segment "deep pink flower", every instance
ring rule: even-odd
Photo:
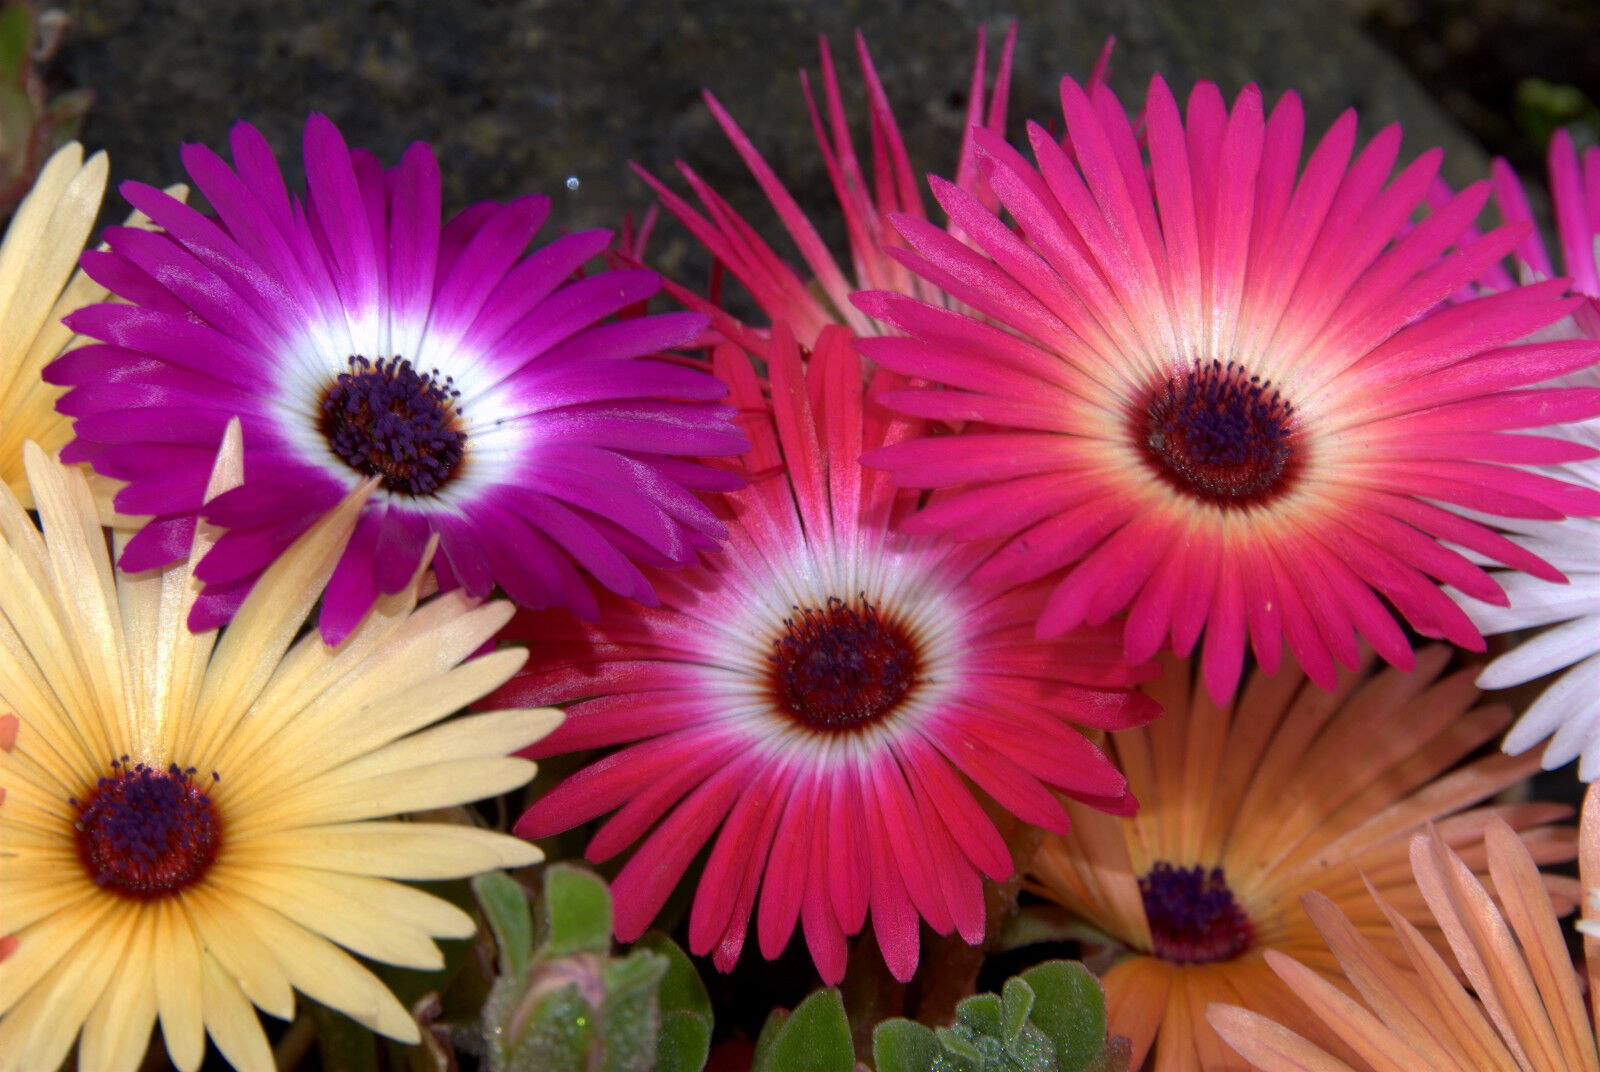
[[[154,515],[123,552],[124,569],[152,569],[184,555],[199,515],[228,530],[195,571],[207,588],[189,618],[192,629],[226,622],[260,572],[354,485],[373,477],[379,484],[328,586],[318,624],[329,643],[345,637],[379,595],[404,588],[436,536],[440,580],[485,596],[496,583],[523,606],[563,605],[592,617],[597,608],[578,566],[611,590],[648,603],[651,589],[635,563],[685,564],[723,535],[723,527],[688,489],[728,489],[734,478],[679,458],[734,453],[744,447],[714,376],[650,354],[696,337],[705,320],[692,312],[606,320],[657,291],[658,277],[644,270],[609,271],[573,281],[574,272],[608,246],[608,231],[572,233],[523,256],[550,208],[545,196],[475,205],[441,226],[439,165],[425,143],[412,144],[397,168],[385,171],[370,153],[349,150],[328,118],[312,115],[304,139],[308,197],[292,196],[262,135],[243,122],[232,130],[233,168],[203,146],[185,146],[184,165],[218,215],[209,218],[151,187],[127,182],[121,192],[166,232],[111,228],[108,251],[84,254],[84,270],[128,303],[95,305],[73,315],[70,327],[100,340],[52,363],[45,378],[71,387],[59,408],[76,418],[76,438],[62,456],[128,482],[115,501],[125,515]],[[228,418],[242,417],[246,483],[201,508],[207,473]]]
[[[906,487],[955,488],[910,522],[910,531],[1009,541],[975,576],[993,584],[1035,579],[1066,567],[1037,625],[1044,636],[1125,613],[1126,656],[1138,662],[1170,643],[1186,655],[1204,632],[1203,677],[1219,703],[1235,691],[1247,638],[1268,673],[1278,667],[1283,641],[1315,682],[1332,689],[1336,664],[1358,665],[1358,633],[1394,665],[1410,668],[1413,654],[1393,610],[1420,632],[1481,650],[1482,637],[1437,582],[1503,605],[1501,588],[1456,546],[1548,579],[1560,576],[1538,557],[1450,506],[1515,518],[1600,513],[1600,495],[1515,466],[1573,461],[1587,452],[1565,440],[1506,433],[1600,412],[1600,390],[1529,387],[1595,362],[1600,347],[1573,339],[1511,345],[1574,309],[1557,282],[1522,287],[1418,319],[1507,253],[1527,231],[1519,225],[1461,241],[1489,192],[1478,183],[1399,236],[1437,171],[1440,153],[1427,152],[1388,181],[1401,140],[1396,126],[1382,132],[1352,160],[1356,116],[1342,115],[1300,168],[1304,116],[1298,98],[1287,94],[1266,118],[1257,88],[1245,88],[1230,113],[1216,85],[1197,85],[1184,117],[1162,79],[1153,79],[1144,115],[1144,146],[1114,95],[1062,81],[1066,139],[1029,127],[1037,168],[988,131],[974,132],[982,170],[1018,231],[957,186],[934,179],[934,193],[968,241],[908,216],[894,221],[911,249],[903,261],[988,321],[890,292],[857,295],[858,306],[912,337],[862,339],[867,357],[931,385],[884,397],[904,414],[968,423],[965,434],[896,443],[863,459]]]
[[[1056,792],[1125,815],[1135,807],[1123,777],[1076,727],[1118,728],[1148,722],[1156,706],[1127,687],[1153,674],[1121,663],[1115,631],[1092,628],[1043,642],[1032,631],[1049,585],[986,582],[974,574],[992,548],[899,535],[895,526],[918,498],[856,464],[860,450],[903,439],[915,425],[864,402],[861,363],[844,328],[825,327],[804,371],[794,337],[780,321],[773,333],[770,408],[748,359],[728,344],[715,357],[755,445],[743,461],[750,486],[720,498],[729,542],[698,569],[651,576],[662,602],[643,610],[603,596],[600,622],[581,626],[561,612],[519,613],[504,636],[529,643],[530,662],[489,704],[575,703],[560,730],[536,748],[539,755],[621,746],[550,790],[517,823],[516,832],[537,839],[615,811],[590,843],[587,856],[599,862],[644,839],[613,883],[618,939],[629,941],[645,929],[704,844],[713,843],[690,917],[690,947],[728,970],[740,954],[753,911],[760,951],[770,959],[783,950],[799,920],[822,978],[836,983],[845,971],[845,937],[862,929],[869,911],[879,947],[896,978],[910,978],[918,958],[920,919],[975,944],[985,930],[981,875],[1008,879],[1014,867],[1004,841],[974,797],[973,784],[1025,822],[1060,831],[1069,822]],[[867,394],[899,382],[881,373]]]
[[[858,334],[875,334],[881,327],[850,304],[851,291],[866,288],[890,289],[938,302],[940,289],[916,277],[886,251],[902,244],[887,218],[898,212],[926,220],[919,172],[913,168],[887,95],[859,31],[854,39],[867,97],[871,171],[865,169],[853,142],[833,59],[825,37],[819,44],[823,110],[819,108],[806,73],[801,73],[802,88],[849,244],[848,264],[841,267],[814,225],[735,119],[709,91],[703,94],[706,104],[768,199],[805,264],[802,270],[791,264],[688,165],[680,161],[677,166],[705,211],[701,212],[655,177],[636,168],[668,208],[712,254],[717,265],[738,280],[770,321],[784,321],[803,345],[813,345],[822,327],[839,322]],[[998,205],[978,169],[971,133],[976,126],[1003,135],[1016,27],[1007,31],[991,89],[986,99],[986,39],[980,25],[954,182],[992,208]],[[759,338],[719,307],[716,292],[709,302],[669,281],[667,286],[678,299],[711,315],[714,326],[746,345],[760,348]],[[1109,61],[1109,41],[1093,76],[1097,80]]]

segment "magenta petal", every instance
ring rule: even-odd
[[[222,627],[230,621],[248,596],[258,577],[252,576],[234,582],[206,587],[196,598],[186,622],[187,628],[195,634]]]
[[[336,564],[327,586],[318,618],[318,627],[324,642],[332,647],[338,645],[353,631],[373,605],[379,593],[375,583],[373,558],[382,524],[383,510],[369,507],[362,514],[342,555]]]
[[[187,556],[193,542],[198,520],[192,513],[178,517],[153,519],[129,540],[118,560],[119,567],[128,572],[141,572],[166,566]]]
[[[410,583],[420,565],[430,534],[430,527],[426,518],[391,502],[386,509],[373,553],[373,574],[378,593],[389,594],[400,591]]]

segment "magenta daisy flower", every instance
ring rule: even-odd
[[[489,702],[577,702],[539,755],[622,746],[554,787],[521,817],[516,832],[541,838],[615,811],[587,847],[590,860],[602,861],[641,841],[613,884],[618,939],[631,940],[646,928],[698,852],[712,842],[690,917],[690,947],[729,970],[740,954],[753,912],[760,952],[770,959],[783,950],[799,921],[823,979],[836,983],[845,971],[846,936],[861,931],[870,913],[877,942],[893,975],[909,979],[919,958],[919,920],[976,944],[985,930],[981,877],[1010,878],[1014,862],[972,786],[1024,821],[1056,831],[1069,825],[1057,793],[1126,815],[1135,806],[1122,775],[1076,727],[1118,728],[1147,722],[1158,709],[1129,686],[1154,674],[1122,664],[1114,631],[1092,629],[1041,642],[1031,628],[1049,590],[1041,584],[997,585],[974,578],[986,548],[898,535],[894,525],[917,499],[856,464],[859,452],[908,435],[912,425],[863,402],[861,363],[844,329],[826,327],[805,370],[792,334],[780,322],[773,333],[770,416],[752,419],[747,489],[721,497],[730,540],[699,569],[654,576],[660,608],[640,610],[605,597],[599,623],[582,627],[558,612],[519,614],[504,635],[529,643],[530,663]],[[770,408],[750,364],[733,346],[723,346],[715,358],[742,413],[763,414]]]
[[[130,571],[157,567],[182,557],[199,516],[228,530],[195,571],[206,587],[189,620],[197,630],[226,621],[264,568],[357,484],[374,479],[377,488],[328,587],[318,623],[330,644],[346,636],[378,596],[406,585],[436,536],[440,582],[486,596],[494,584],[525,606],[563,605],[590,617],[598,610],[578,566],[610,590],[648,603],[651,589],[636,563],[682,566],[723,535],[723,527],[688,489],[728,489],[732,477],[679,458],[736,453],[745,447],[714,376],[652,354],[692,339],[706,323],[697,313],[606,319],[657,292],[659,279],[643,269],[572,277],[610,242],[606,230],[570,234],[523,256],[551,205],[542,195],[474,206],[441,225],[439,168],[431,149],[418,142],[387,172],[370,153],[350,150],[327,117],[312,115],[304,136],[308,197],[292,196],[262,135],[244,122],[232,130],[233,168],[203,146],[185,146],[184,164],[217,216],[209,218],[150,187],[126,182],[121,192],[166,232],[111,228],[107,251],[84,254],[84,269],[127,303],[95,305],[72,316],[70,327],[100,340],[52,363],[46,379],[70,387],[59,408],[76,418],[76,439],[62,455],[127,483],[115,501],[122,514],[154,516],[128,545],[121,562]],[[246,483],[201,508],[206,477],[226,422],[235,413],[243,419]]]
[[[1503,605],[1501,588],[1456,547],[1549,579],[1560,576],[1540,558],[1450,506],[1503,516],[1548,518],[1600,512],[1600,494],[1508,463],[1563,463],[1584,455],[1569,441],[1507,432],[1600,412],[1600,391],[1529,387],[1596,361],[1600,347],[1574,339],[1510,345],[1575,308],[1559,282],[1524,287],[1418,318],[1514,247],[1526,228],[1506,227],[1473,241],[1457,242],[1488,196],[1486,183],[1469,189],[1399,238],[1435,175],[1441,154],[1429,151],[1388,181],[1401,140],[1396,126],[1382,132],[1352,160],[1356,116],[1343,115],[1300,167],[1304,113],[1291,93],[1265,117],[1258,89],[1247,86],[1230,113],[1216,85],[1197,84],[1183,116],[1163,80],[1154,78],[1145,110],[1144,146],[1114,95],[1062,81],[1066,139],[1029,127],[1037,168],[988,131],[974,132],[981,168],[1018,231],[957,186],[934,179],[934,192],[968,242],[919,220],[897,216],[908,265],[990,322],[891,292],[857,295],[858,306],[911,336],[862,340],[867,357],[930,384],[884,398],[905,414],[965,422],[967,434],[895,443],[862,459],[907,487],[955,488],[910,522],[910,531],[1009,541],[975,576],[986,583],[1029,581],[1065,568],[1037,624],[1045,636],[1122,614],[1127,657],[1138,662],[1170,643],[1182,655],[1204,638],[1203,679],[1219,703],[1235,691],[1247,641],[1269,674],[1279,665],[1283,642],[1316,683],[1332,689],[1336,664],[1358,665],[1358,634],[1397,667],[1414,665],[1395,611],[1418,631],[1481,651],[1483,639],[1438,582]]]

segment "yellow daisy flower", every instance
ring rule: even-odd
[[[1483,830],[1497,816],[1518,830],[1540,862],[1568,860],[1575,854],[1573,829],[1546,825],[1569,814],[1565,806],[1544,803],[1484,804],[1485,800],[1536,771],[1539,759],[1494,753],[1456,768],[1457,763],[1500,734],[1512,716],[1503,706],[1478,706],[1471,668],[1441,677],[1451,650],[1437,646],[1419,652],[1413,674],[1390,668],[1374,674],[1369,652],[1359,672],[1341,674],[1336,692],[1324,692],[1288,663],[1273,677],[1257,671],[1225,709],[1195,685],[1192,665],[1169,660],[1163,679],[1144,686],[1166,713],[1148,726],[1110,734],[1107,747],[1141,806],[1124,820],[1071,804],[1072,832],[1047,839],[1032,867],[1033,889],[1061,904],[1104,938],[1114,965],[1104,974],[1109,1030],[1132,1039],[1135,1069],[1151,1054],[1154,1072],[1211,1072],[1242,1067],[1203,1017],[1210,1002],[1233,1002],[1313,1032],[1317,1025],[1267,966],[1266,951],[1278,950],[1333,978],[1340,969],[1300,904],[1301,895],[1316,890],[1336,903],[1384,954],[1399,962],[1405,954],[1386,917],[1367,897],[1368,883],[1442,948],[1444,939],[1410,878],[1409,838],[1430,822],[1476,872],[1485,869]],[[1570,907],[1579,892],[1570,879],[1549,877],[1551,892]]]
[[[225,633],[189,634],[184,624],[197,590],[187,564],[133,576],[114,571],[85,479],[28,443],[23,450],[26,474],[44,529],[43,539],[10,491],[0,492],[0,911],[11,949],[0,965],[0,1068],[36,1071],[58,1067],[79,1035],[79,1066],[97,1071],[138,1067],[157,1019],[174,1066],[188,1072],[201,1064],[207,1036],[236,1069],[271,1069],[272,1056],[254,1007],[285,1020],[293,1016],[295,989],[394,1040],[417,1042],[418,1026],[382,982],[349,954],[423,970],[443,965],[433,938],[471,936],[475,920],[449,903],[392,880],[444,879],[537,862],[539,851],[519,839],[465,826],[376,820],[507,792],[530,781],[535,765],[507,755],[546,734],[561,718],[551,710],[513,710],[440,721],[509,679],[526,655],[516,648],[470,658],[510,617],[508,603],[477,604],[457,591],[417,604],[418,584],[382,601],[344,644],[330,650],[314,632],[296,641],[371,489],[358,489],[265,572]],[[239,481],[236,425],[212,481],[213,494]],[[201,530],[190,561],[198,560],[216,534]]]
[[[106,290],[75,269],[101,204],[108,171],[106,155],[100,151],[84,162],[82,146],[74,141],[60,148],[47,161],[28,196],[20,203],[0,243],[0,475],[14,496],[30,509],[33,505],[23,471],[23,443],[31,439],[53,457],[71,437],[71,419],[55,411],[55,403],[66,389],[43,383],[40,370],[64,350],[74,334],[60,323],[60,317],[89,303],[105,300]]]

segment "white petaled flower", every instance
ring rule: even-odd
[[[1495,606],[1450,590],[1476,627],[1485,635],[1547,627],[1490,663],[1476,683],[1487,690],[1513,687],[1565,670],[1541,693],[1507,735],[1503,746],[1508,753],[1520,753],[1549,738],[1542,764],[1552,770],[1581,757],[1578,774],[1586,783],[1600,776],[1600,518],[1569,517],[1562,519],[1494,519],[1515,542],[1561,571],[1569,583],[1557,584],[1523,573],[1497,572],[1493,575],[1508,596],[1509,606]],[[1515,250],[1518,274],[1531,281],[1562,274],[1572,277],[1574,291],[1591,299],[1571,315],[1538,336],[1600,339],[1600,269],[1596,250],[1600,237],[1600,149],[1590,148],[1580,158],[1564,130],[1551,141],[1549,174],[1564,272],[1558,272],[1536,229]],[[1493,175],[1497,206],[1509,222],[1531,220],[1528,200],[1515,173],[1503,160],[1496,160]],[[1600,490],[1599,456],[1537,470],[1579,486]],[[1545,429],[1600,455],[1600,418]],[[1562,385],[1600,390],[1600,368],[1592,366],[1564,377]],[[1478,281],[1482,292],[1512,287],[1512,274],[1499,266]]]

